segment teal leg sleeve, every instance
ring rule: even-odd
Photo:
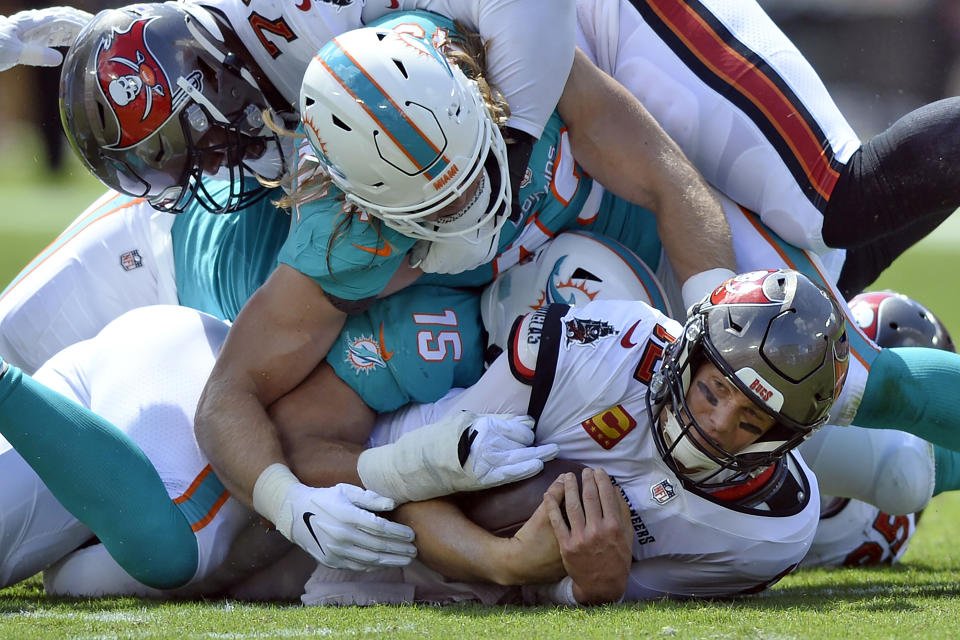
[[[934,445],[935,481],[933,494],[934,496],[946,491],[951,491],[960,489],[960,453]]]
[[[936,445],[955,451],[960,450],[960,354],[930,348],[903,347],[883,349],[872,362],[863,397],[853,423],[861,427],[897,429],[911,433]]]
[[[116,561],[134,578],[151,587],[165,589],[181,586],[194,577],[198,566],[198,549],[195,535],[187,519],[169,497],[155,468],[135,443],[112,424],[87,409],[42,385],[12,366],[0,377],[0,432],[31,466],[62,505],[96,534]]]

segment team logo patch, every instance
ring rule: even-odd
[[[132,271],[132,270],[143,266],[143,260],[138,250],[134,250],[124,253],[120,257],[120,266],[126,271]]]
[[[650,487],[651,496],[654,501],[661,505],[665,504],[671,500],[676,496],[676,492],[672,484],[666,479],[665,479],[655,484]]]
[[[581,425],[588,434],[605,450],[611,449],[636,427],[637,421],[626,411],[622,405],[617,405],[582,422]]]
[[[381,322],[379,339],[364,335],[354,339],[348,333],[346,337],[347,345],[347,355],[345,360],[354,370],[357,374],[364,373],[368,374],[372,370],[379,368],[386,368],[386,364],[395,353],[386,349],[383,336],[383,326]]]
[[[588,345],[595,349],[597,341],[613,335],[617,335],[618,331],[610,324],[604,321],[593,320],[577,318],[565,321],[565,333],[566,341],[565,345],[568,350],[574,343],[583,346]]]
[[[99,86],[103,95],[109,103],[119,126],[119,134],[117,140],[106,148],[120,150],[128,148],[146,139],[165,123],[184,106],[188,97],[182,88],[172,85],[167,73],[152,52],[145,39],[146,31],[154,17],[136,21],[125,31],[114,30],[102,37],[96,56],[96,65]],[[185,78],[180,78],[198,90],[202,90],[202,74],[196,69]]]

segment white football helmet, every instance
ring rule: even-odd
[[[583,305],[595,299],[640,300],[670,316],[671,310],[664,289],[648,266],[630,250],[613,239],[585,231],[569,231],[560,234],[540,247],[529,259],[508,269],[486,288],[481,297],[481,316],[489,336],[488,345],[504,350],[512,324],[517,317],[552,303]]]
[[[319,159],[348,200],[405,235],[428,240],[440,240],[484,232],[486,239],[498,232],[510,211],[511,200],[505,144],[484,103],[476,83],[468,79],[456,64],[451,64],[430,39],[408,32],[371,27],[350,31],[331,40],[318,52],[307,69],[301,89],[300,108],[305,131]],[[482,179],[494,186],[484,189],[489,200],[470,224],[431,222],[428,217],[455,201],[487,173]]]

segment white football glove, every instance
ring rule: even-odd
[[[534,476],[542,470],[544,462],[555,458],[559,451],[558,445],[552,443],[531,448],[534,441],[534,419],[528,416],[515,416],[507,414],[478,415],[467,431],[467,437],[463,439],[470,450],[462,467],[467,472],[463,478],[456,479],[453,484],[456,491],[466,491],[479,490],[510,483]],[[462,459],[462,444],[460,454]]]
[[[328,488],[315,488],[300,483],[284,465],[274,464],[267,468],[257,481],[253,496],[255,509],[274,524],[283,535],[309,553],[319,562],[330,568],[369,571],[408,565],[416,554],[413,529],[375,515],[372,511],[388,511],[394,508],[394,501],[351,484],[341,484]]]
[[[80,31],[94,17],[90,13],[70,7],[53,7],[42,9],[21,11],[9,17],[0,16],[0,72],[19,64],[37,66],[57,66],[64,60],[62,54],[51,47],[67,46],[72,45]]]
[[[532,418],[505,414],[479,415],[466,411],[450,413],[439,421],[407,433],[394,443],[364,451],[358,461],[357,470],[365,486],[400,503],[428,499],[463,491],[481,490],[528,478],[541,472],[544,462],[557,456],[559,450],[556,444],[532,446],[534,439]]]

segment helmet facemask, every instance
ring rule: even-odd
[[[709,435],[697,422],[687,401],[696,372],[708,361],[718,364],[707,356],[702,322],[688,322],[679,341],[668,346],[660,371],[653,377],[647,398],[648,410],[654,430],[655,440],[662,457],[675,472],[686,477],[695,487],[715,489],[740,483],[760,473],[806,437],[801,433],[795,434],[796,442],[791,437],[784,441],[782,431],[777,423],[754,442],[738,452],[729,451]],[[742,383],[734,376],[729,375],[721,365],[716,367],[737,390],[743,392]],[[759,410],[776,418],[761,405],[757,405]]]
[[[194,102],[185,107],[178,116],[183,135],[180,142],[186,150],[181,163],[166,162],[174,180],[170,186],[149,198],[151,205],[158,210],[177,213],[194,201],[208,211],[220,213],[240,210],[262,199],[268,192],[260,181],[278,181],[285,175],[293,141],[287,141],[266,126],[261,109],[251,102],[242,110],[229,116],[222,113],[201,92],[191,88],[187,93]],[[210,180],[227,182],[229,187],[212,191],[207,187]],[[165,132],[159,130],[155,136],[162,138]]]
[[[665,348],[663,364],[651,381],[647,402],[655,440],[665,462],[696,487],[713,489],[733,485],[755,476],[773,464],[824,424],[845,378],[848,350],[840,309],[830,298],[819,298],[822,290],[798,273],[795,284],[790,284],[791,277],[778,279],[780,284],[763,288],[774,298],[761,303],[736,300],[745,282],[750,285],[792,271],[747,274],[731,288],[740,290],[732,295],[724,290],[726,283],[693,309],[680,339]],[[698,425],[686,400],[697,371],[704,362],[711,362],[730,384],[774,420],[773,426],[748,446],[737,452],[726,451]],[[800,357],[784,356],[776,344],[778,331],[803,352]],[[803,327],[811,335],[799,338],[783,328],[786,324]],[[802,323],[799,318],[797,308],[810,310]],[[807,372],[799,378],[791,378],[798,370]]]

